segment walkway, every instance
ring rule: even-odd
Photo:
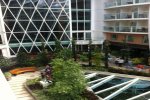
[[[27,92],[23,85],[23,84],[26,80],[27,79],[31,79],[39,76],[40,74],[38,71],[36,72],[27,73],[16,75],[18,76],[13,76],[11,80],[9,81],[8,81],[10,85],[10,86],[12,89],[12,90],[16,96],[17,98],[17,100],[34,100],[31,95]]]

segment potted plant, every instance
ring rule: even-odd
[[[9,72],[5,72],[4,75],[7,81],[11,80],[11,78],[12,74]]]

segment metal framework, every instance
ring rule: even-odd
[[[69,47],[71,38],[70,39],[71,30],[71,26],[70,25],[71,21],[70,15],[71,11],[71,3],[69,3],[69,0],[0,0],[1,4],[4,23],[5,28],[5,32],[7,36],[7,38],[11,53],[15,55],[20,49],[22,49],[29,53],[36,49],[37,51],[41,52],[41,41],[44,42],[46,48],[53,51],[54,49],[53,45],[55,40],[59,40],[62,41],[62,47]]]

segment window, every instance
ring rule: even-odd
[[[86,33],[86,40],[91,40],[91,33]]]
[[[130,35],[128,35],[127,38],[127,42],[133,42],[134,41],[134,37]]]
[[[112,34],[111,39],[112,40],[117,40],[118,36],[116,34]]]
[[[148,43],[149,39],[148,41],[148,36],[143,36],[143,43]]]

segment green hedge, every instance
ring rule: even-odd
[[[134,75],[143,76],[150,77],[150,73],[142,72],[134,70],[132,70],[120,67],[114,67],[116,66],[112,67],[109,67],[108,70],[110,72],[118,73],[125,74]]]

